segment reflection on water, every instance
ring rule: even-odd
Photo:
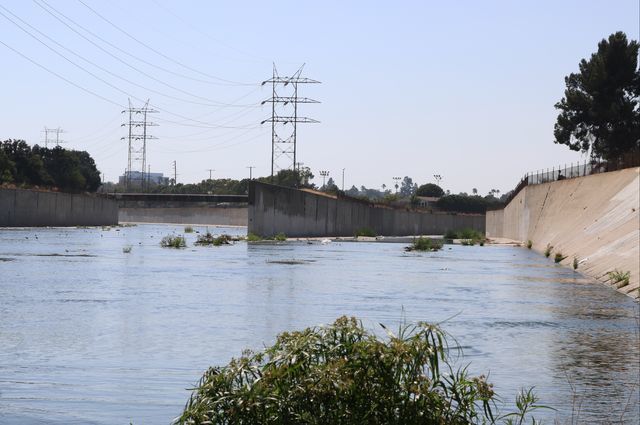
[[[437,253],[405,253],[398,244],[354,243],[309,244],[301,243],[193,247],[196,234],[187,234],[189,247],[183,250],[163,249],[158,246],[161,237],[182,227],[143,225],[107,231],[100,229],[38,229],[0,230],[0,424],[59,424],[167,423],[180,412],[190,388],[210,364],[223,364],[246,347],[258,349],[272,341],[278,332],[332,321],[341,314],[356,315],[374,330],[380,322],[393,326],[404,320],[446,321],[443,326],[464,348],[463,364],[470,362],[472,373],[488,373],[498,393],[508,400],[523,386],[534,386],[543,403],[558,409],[558,419],[578,423],[597,423],[622,419],[622,423],[637,423],[640,418],[638,398],[639,362],[638,305],[630,299],[524,249],[511,247],[449,247]],[[557,416],[553,411],[542,413],[549,423]],[[123,246],[132,246],[131,253],[122,253]],[[238,234],[245,229],[224,229]]]

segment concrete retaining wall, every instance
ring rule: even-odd
[[[0,188],[0,227],[74,226],[84,226],[113,225],[118,223],[118,211],[116,201],[101,197],[85,195],[18,189],[6,189]]]
[[[636,298],[640,297],[640,215],[640,168],[631,168],[624,170],[553,182],[544,184],[527,186],[501,211],[492,211],[487,214],[487,236],[507,238],[523,242],[531,240],[536,251],[543,252],[548,244],[554,246],[552,257],[557,251],[568,257],[561,263],[570,267],[575,256],[579,261],[579,271],[610,284],[607,273],[615,269],[631,272],[630,284],[618,290]]]
[[[447,214],[439,214],[401,210],[375,206],[367,202],[361,202],[348,198],[335,198],[293,189],[251,181],[249,193],[249,206],[248,231],[263,236],[272,236],[281,232],[291,237],[352,236],[358,229],[367,228],[374,230],[377,235],[394,236],[429,234],[442,234],[450,229],[472,228],[484,232],[485,226],[485,215]]]
[[[213,225],[246,226],[248,218],[248,211],[247,207],[233,207],[217,206],[205,207],[150,207],[140,208],[120,207],[118,213],[120,222],[157,223],[173,223],[190,224]]]

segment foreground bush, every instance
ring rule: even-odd
[[[520,412],[496,418],[492,385],[483,376],[469,377],[465,369],[452,370],[445,334],[438,327],[424,323],[401,327],[396,336],[387,330],[388,338],[382,339],[365,330],[355,318],[341,317],[332,326],[312,328],[279,335],[274,345],[259,353],[246,352],[241,358],[232,360],[227,366],[210,368],[203,376],[176,422],[182,424],[458,424],[493,423],[497,420],[520,422],[528,412],[538,407],[532,392],[524,392],[516,399]]]

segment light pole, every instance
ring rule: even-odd
[[[440,186],[440,181],[442,180],[442,176],[438,174],[435,174],[434,176],[434,180],[435,179],[438,186]]]
[[[216,170],[214,169],[207,169],[208,172],[209,170],[209,180],[212,180],[212,172]]]
[[[250,171],[250,180],[252,180],[252,169],[257,167],[253,166],[247,166],[246,169],[247,167]]]
[[[342,171],[342,190],[344,193],[344,180],[345,172],[345,168],[343,168]]]
[[[396,194],[397,194],[399,186],[398,182],[401,180],[401,177],[392,177],[392,178],[395,182],[394,186],[396,190]]]
[[[320,170],[319,173],[323,178],[323,182],[322,189],[326,188],[325,187],[325,180],[328,175],[329,177],[329,171],[324,170]]]

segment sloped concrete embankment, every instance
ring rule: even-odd
[[[616,289],[635,298],[640,298],[640,215],[640,167],[525,187],[503,210],[487,212],[486,221],[487,236],[509,238],[525,243],[530,240],[533,244],[533,249],[541,253],[545,251],[548,245],[553,246],[551,256],[560,253],[567,258],[561,264],[571,267],[575,256],[579,262],[579,271],[613,287],[619,286],[609,278],[608,273],[614,270],[630,272],[630,284]]]
[[[448,230],[457,230],[469,227],[484,233],[485,219],[484,215],[475,214],[453,214],[410,211],[379,206],[349,198],[340,198],[252,181],[249,188],[249,209],[248,232],[263,236],[272,236],[281,232],[290,237],[319,237],[352,236],[358,229],[367,228],[373,230],[377,235],[388,236],[429,235],[443,234]]]

